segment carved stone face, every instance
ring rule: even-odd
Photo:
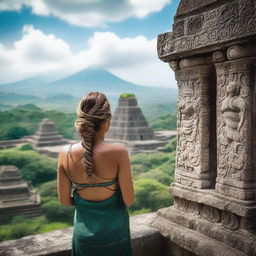
[[[240,89],[240,85],[237,83],[233,81],[232,81],[228,83],[227,88],[227,92],[232,95],[236,95],[238,94]]]

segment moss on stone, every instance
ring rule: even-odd
[[[131,93],[122,93],[120,96],[120,98],[128,98],[135,97],[135,94]]]

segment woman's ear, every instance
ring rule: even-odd
[[[110,119],[107,119],[105,122],[106,132],[109,130],[110,124]]]

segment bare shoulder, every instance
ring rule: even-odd
[[[128,152],[127,150],[123,145],[119,144],[106,144],[107,149],[112,152],[115,153],[123,153]]]
[[[67,153],[70,146],[70,144],[65,144],[67,145],[63,145],[60,150],[59,152],[62,153]]]
[[[79,143],[72,143],[72,153],[74,151],[78,151],[82,149],[83,149],[81,143],[82,142],[77,142]],[[60,150],[60,152],[67,153],[69,151],[71,144],[71,143],[69,144],[63,145],[63,146]]]

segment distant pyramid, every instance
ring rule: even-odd
[[[134,94],[121,94],[118,105],[115,111],[111,120],[111,125],[109,130],[106,134],[106,139],[114,140],[129,141],[135,141],[139,140],[141,141],[150,140],[154,140],[155,138],[154,132],[152,128],[150,128],[144,116],[142,111],[139,107],[137,103],[137,99],[136,99]]]
[[[46,118],[44,118],[41,123],[40,122],[39,128],[35,135],[32,136],[31,141],[32,145],[36,147],[53,146],[65,144],[69,141],[62,137],[62,135],[58,133],[53,122]]]
[[[40,197],[38,193],[28,185],[26,181],[22,177],[19,170],[16,166],[12,165],[4,165],[0,167],[0,219],[7,219],[11,217],[19,215],[32,216],[38,216],[42,215],[42,212],[40,202]]]

